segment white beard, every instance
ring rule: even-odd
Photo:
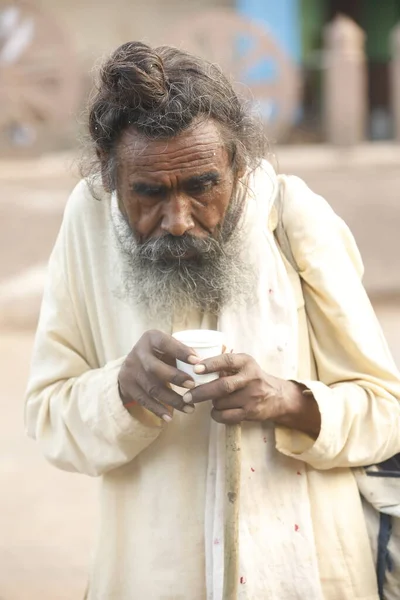
[[[255,268],[246,260],[245,230],[239,224],[231,228],[227,241],[206,240],[199,243],[204,250],[199,254],[198,258],[185,260],[180,258],[179,239],[171,240],[171,248],[163,238],[141,244],[137,242],[134,234],[129,224],[119,208],[115,191],[112,196],[111,213],[116,242],[124,261],[124,293],[130,302],[143,306],[148,316],[170,320],[175,315],[194,309],[218,315],[225,305],[250,302],[256,282]],[[162,260],[163,246],[170,260]]]

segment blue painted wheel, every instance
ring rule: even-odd
[[[242,16],[233,10],[210,10],[182,20],[171,34],[171,43],[220,65],[223,70],[233,81],[236,91],[250,101],[256,111],[260,113],[266,125],[268,135],[278,141],[285,137],[296,119],[301,98],[301,78],[298,68],[265,26]]]

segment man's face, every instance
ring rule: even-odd
[[[246,294],[254,287],[250,269],[242,260],[242,250],[245,245],[240,220],[244,207],[243,193],[238,192],[239,186],[227,152],[222,142],[217,126],[210,121],[198,125],[168,141],[146,140],[133,130],[125,132],[118,148],[117,194],[118,206],[112,210],[113,223],[119,248],[125,261],[124,283],[130,299],[145,306],[149,314],[169,316],[192,308],[219,313],[225,304]]]
[[[117,189],[120,209],[126,218],[139,244],[169,234],[176,237],[186,234],[200,238],[214,236],[223,222],[234,190],[235,178],[230,162],[230,158],[223,144],[219,130],[214,122],[209,121],[198,124],[189,130],[169,140],[147,140],[134,130],[127,130],[123,135],[118,147]]]

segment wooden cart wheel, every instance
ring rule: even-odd
[[[40,140],[50,131],[61,136],[63,131],[68,125],[81,97],[81,85],[78,64],[65,33],[52,17],[33,5],[24,3],[0,0],[0,147],[4,150],[26,146],[33,148],[40,144]]]
[[[237,91],[253,103],[257,111],[261,113],[266,124],[269,136],[275,139],[282,139],[294,123],[301,96],[301,78],[297,67],[275,39],[263,26],[242,16],[234,11],[221,9],[216,9],[196,14],[181,21],[168,38],[173,44],[194,54],[200,55],[221,66],[224,72],[233,79]]]

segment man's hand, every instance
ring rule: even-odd
[[[250,421],[263,421],[270,420],[281,425],[304,432],[316,439],[319,435],[321,424],[321,418],[317,403],[311,393],[304,395],[305,387],[297,383],[276,378],[265,373],[253,358],[247,355],[230,353],[204,360],[194,367],[195,373],[219,373],[221,378],[200,386],[184,395],[183,400],[191,404],[206,401],[211,399],[213,404],[212,416],[215,421],[226,424],[236,424],[245,420]]]
[[[190,376],[176,368],[176,359],[193,365],[200,361],[193,349],[189,348],[170,336],[159,331],[147,331],[137,343],[126,359],[119,372],[119,386],[121,398],[125,406],[134,403],[142,406],[167,422],[171,421],[171,408],[192,414],[194,407],[184,403],[182,397],[171,389],[168,384],[173,384],[190,390],[196,385]]]

